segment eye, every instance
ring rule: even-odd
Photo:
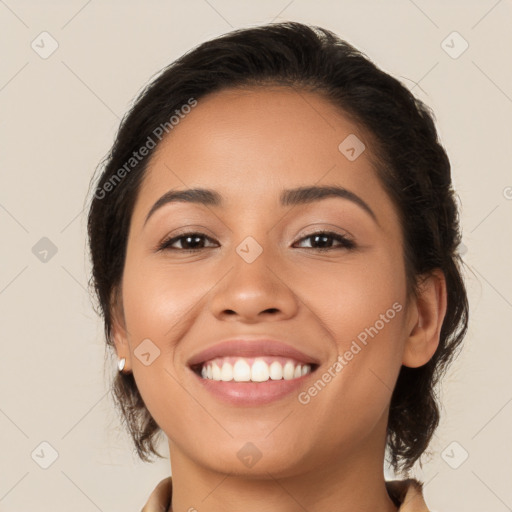
[[[352,249],[356,247],[356,244],[350,239],[345,236],[335,232],[325,231],[318,231],[300,239],[299,242],[302,240],[306,240],[310,239],[312,242],[312,244],[317,244],[321,247],[312,247],[312,249],[322,252],[343,248],[348,249]],[[334,240],[340,243],[337,247],[329,244],[329,240]]]
[[[195,252],[205,248],[201,246],[201,239],[206,239],[212,241],[212,239],[203,233],[199,232],[190,232],[181,234],[172,238],[168,238],[164,239],[158,247],[158,251],[167,250],[176,250],[182,252]],[[182,245],[182,248],[171,247],[178,242]]]

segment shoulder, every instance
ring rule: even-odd
[[[415,479],[407,479],[405,480],[400,480],[386,481],[386,487],[388,491],[400,504],[399,512],[429,512],[423,496],[423,484]]]
[[[168,509],[171,503],[172,489],[172,477],[167,477],[160,481],[151,493],[145,505],[141,510],[141,512],[167,512]]]

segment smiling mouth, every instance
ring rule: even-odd
[[[247,357],[232,356],[230,357],[218,357],[208,361],[190,366],[191,370],[203,379],[221,382],[246,383],[258,383],[272,381],[293,380],[314,372],[318,368],[319,364],[300,362],[290,358],[273,356]]]

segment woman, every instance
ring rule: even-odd
[[[158,433],[166,433],[173,473],[156,486],[143,508],[145,512],[194,510],[207,511],[261,510],[262,503],[273,511],[368,510],[412,512],[427,510],[419,481],[412,478],[385,482],[383,464],[386,458],[397,473],[406,474],[424,453],[440,419],[433,388],[463,340],[467,327],[468,304],[457,252],[460,233],[448,158],[439,142],[430,110],[397,81],[376,67],[368,58],[327,30],[295,23],[281,23],[235,31],[200,45],[166,68],[140,95],[121,126],[92,197],[88,225],[92,264],[92,280],[104,318],[106,341],[119,360],[112,391],[141,460],[150,460]]]

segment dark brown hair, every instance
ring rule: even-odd
[[[113,307],[117,302],[124,265],[129,226],[135,200],[151,153],[132,161],[133,154],[155,137],[155,129],[162,126],[171,131],[171,117],[192,99],[197,100],[212,92],[231,87],[282,85],[323,94],[340,111],[361,126],[371,140],[371,155],[378,175],[398,211],[404,239],[404,259],[409,293],[415,294],[421,278],[438,268],[444,272],[447,286],[447,309],[440,335],[439,346],[429,362],[418,368],[402,367],[391,399],[387,435],[390,462],[396,471],[408,471],[426,449],[439,422],[439,409],[434,388],[454,356],[467,330],[468,302],[461,271],[462,262],[457,251],[461,238],[457,208],[451,182],[449,159],[438,138],[431,110],[396,79],[381,70],[361,52],[328,30],[292,22],[285,22],[237,30],[199,45],[168,66],[140,93],[131,109],[123,119],[113,146],[103,162],[104,166],[91,201],[88,220],[88,230],[92,269],[91,284],[98,299],[103,317],[107,345],[115,351],[112,336]],[[141,459],[149,462],[151,453],[160,457],[153,444],[160,429],[144,405],[132,374],[116,373],[112,387],[113,395]]]

